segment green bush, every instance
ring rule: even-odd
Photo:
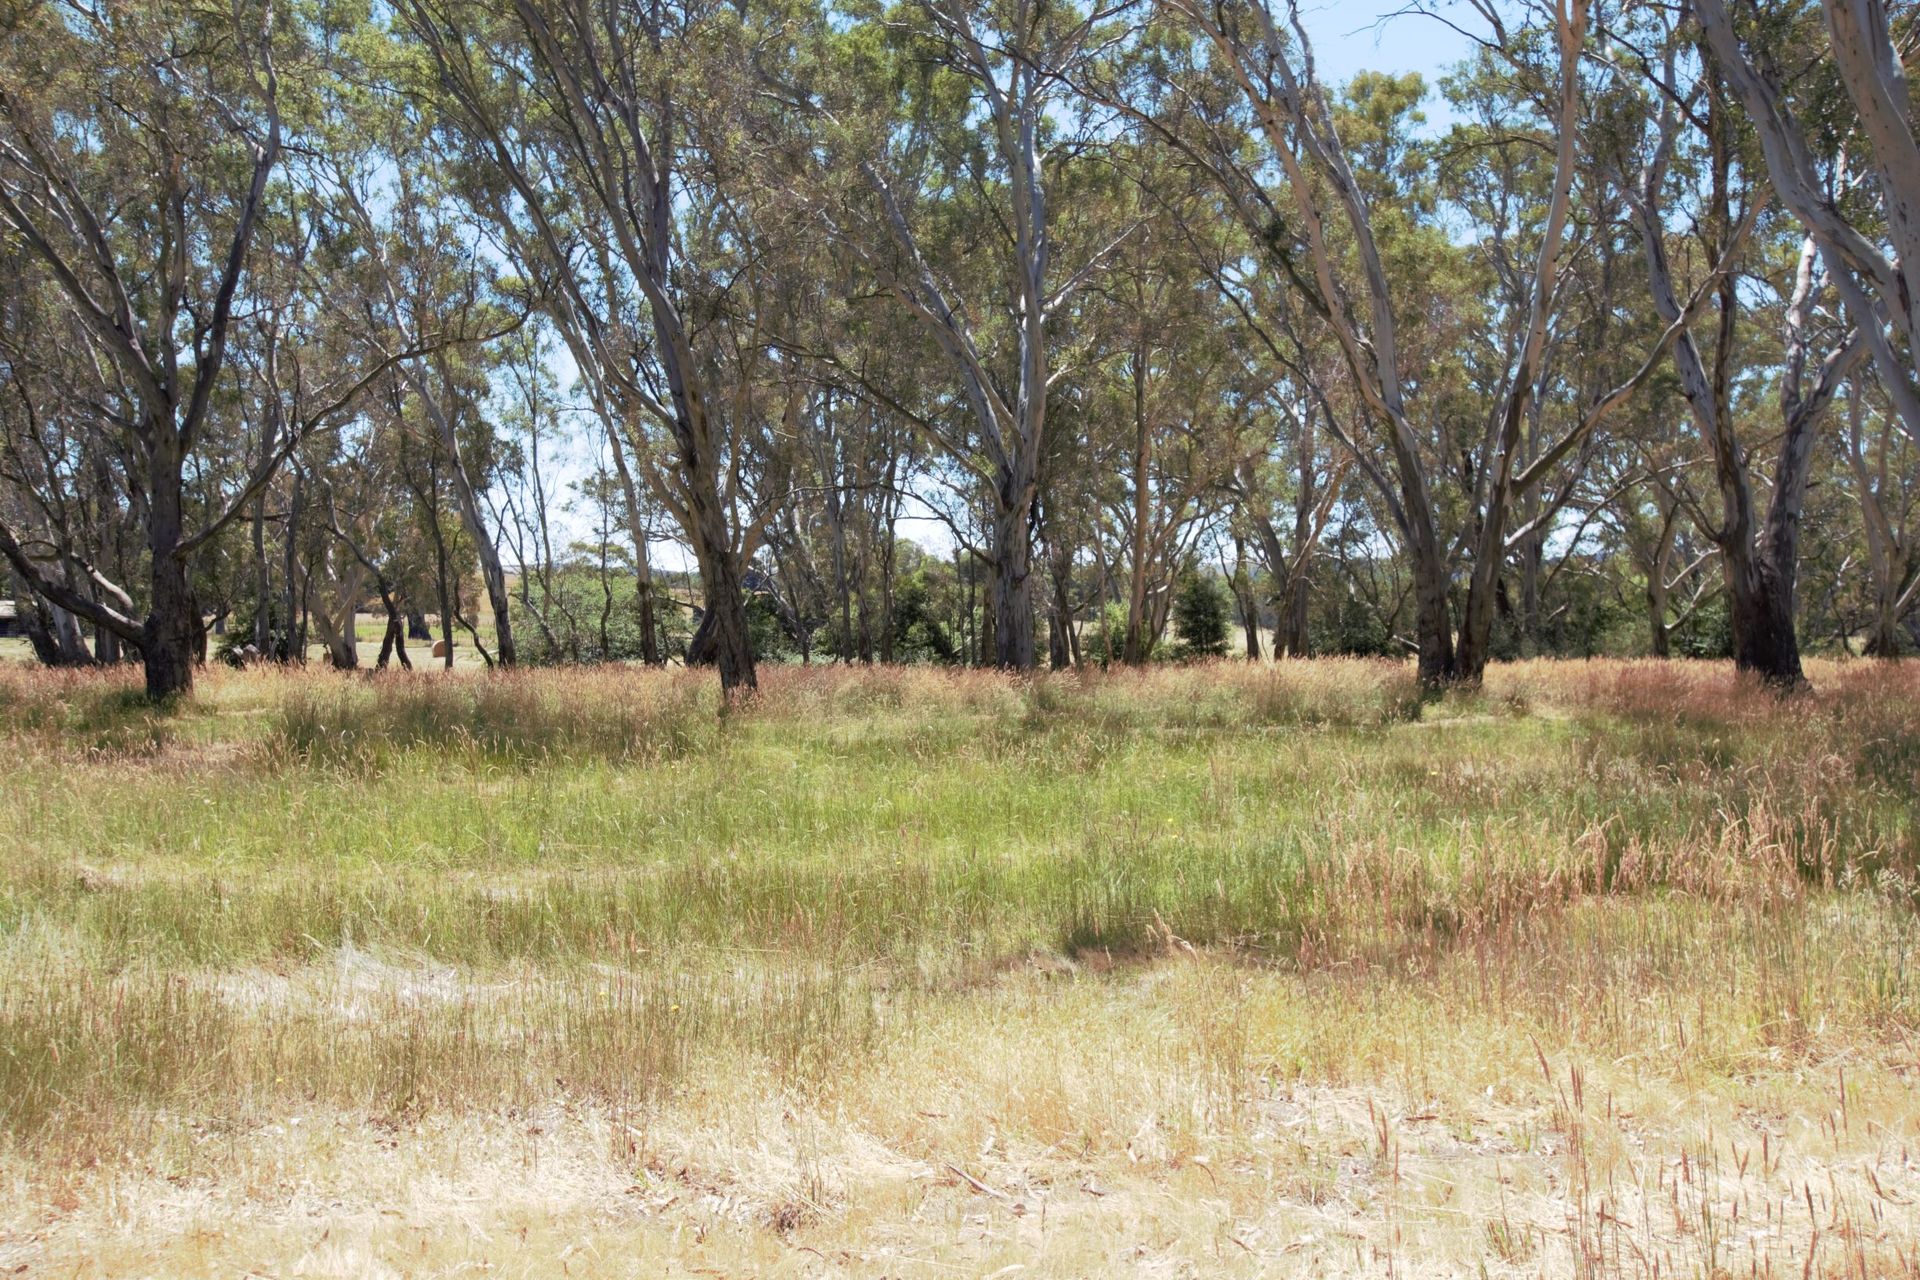
[[[1231,615],[1230,601],[1220,583],[1214,577],[1190,570],[1178,580],[1172,613],[1178,639],[1177,654],[1182,657],[1220,657],[1225,655]]]

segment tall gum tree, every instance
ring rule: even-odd
[[[0,227],[27,247],[116,379],[114,413],[135,444],[148,552],[145,619],[75,591],[25,551],[15,531],[0,523],[0,550],[38,593],[140,649],[149,696],[162,699],[191,690],[198,625],[188,559],[233,512],[198,530],[189,529],[185,471],[205,437],[233,323],[234,306],[283,145],[272,6],[243,4],[228,12],[163,3],[103,8],[53,3],[31,11],[25,29],[10,34],[0,73]],[[177,57],[183,34],[197,30],[193,58]]]
[[[1705,348],[1690,327],[1683,327],[1671,351],[1679,388],[1712,468],[1718,513],[1709,516],[1696,501],[1696,522],[1720,552],[1736,668],[1789,689],[1804,682],[1796,617],[1800,529],[1819,429],[1836,395],[1871,346],[1867,332],[1833,323],[1819,305],[1829,289],[1816,234],[1802,234],[1783,272],[1779,362],[1771,382],[1778,398],[1778,436],[1764,497],[1754,475],[1753,443],[1741,437],[1738,379],[1741,348],[1739,320],[1748,307],[1742,290],[1723,272],[1712,291],[1717,320],[1711,345]],[[1687,210],[1715,255],[1741,254],[1757,278],[1769,274],[1746,243],[1768,200],[1764,188],[1742,194],[1734,189],[1744,169],[1737,109],[1710,72],[1711,55],[1681,43],[1689,33],[1657,22],[1638,44],[1621,35],[1613,62],[1636,67],[1649,92],[1632,100],[1627,114],[1643,132],[1637,169],[1623,182],[1643,251],[1652,303],[1660,319],[1670,325],[1681,321],[1680,279],[1671,248],[1670,193],[1680,185],[1698,187],[1698,205]],[[1689,83],[1681,84],[1683,64],[1703,70]]]
[[[1125,225],[1104,236],[1082,216],[1098,202],[1061,202],[1062,169],[1094,145],[1095,125],[1065,79],[1115,37],[1107,24],[1124,6],[1087,8],[1023,0],[977,5],[958,0],[911,0],[888,11],[881,25],[906,44],[906,61],[927,71],[923,79],[904,78],[894,91],[909,116],[857,121],[821,112],[843,128],[838,147],[853,151],[858,181],[830,216],[842,241],[857,252],[889,294],[928,332],[958,383],[970,430],[926,415],[915,420],[942,452],[977,475],[990,498],[985,558],[991,570],[988,611],[995,666],[1028,671],[1036,665],[1033,546],[1052,395],[1072,366],[1063,337],[1074,301],[1131,232]]]
[[[757,686],[742,579],[754,538],[751,521],[741,518],[745,423],[734,414],[739,389],[716,384],[727,363],[715,336],[729,319],[725,279],[689,251],[688,220],[730,205],[710,162],[739,119],[738,99],[753,83],[741,53],[748,36],[735,7],[714,3],[663,5],[623,0],[517,0],[501,7],[454,0],[407,0],[398,6],[406,31],[431,68],[453,149],[471,157],[472,200],[491,219],[504,249],[528,273],[610,431],[639,430],[616,460],[637,465],[659,504],[678,522],[698,565],[705,606],[701,648],[711,656],[729,699]],[[739,234],[705,242],[743,245]]]
[[[1817,6],[1828,38],[1825,47],[1799,39],[1807,25],[1799,20],[1813,7],[1801,1],[1754,7],[1773,39],[1759,42],[1740,31],[1723,0],[1696,0],[1690,8],[1700,24],[1717,73],[1744,108],[1757,135],[1774,192],[1806,229],[1850,314],[1861,327],[1873,361],[1894,406],[1910,433],[1920,434],[1920,389],[1914,378],[1915,359],[1920,353],[1920,295],[1907,268],[1920,256],[1920,149],[1902,56],[1894,42],[1887,6],[1879,0],[1824,0]],[[1856,112],[1851,127],[1867,140],[1873,181],[1866,200],[1848,198],[1848,183],[1820,158],[1833,148],[1820,146],[1787,91],[1781,60],[1790,55],[1832,67]]]
[[[0,517],[0,553],[39,595],[140,651],[149,697],[163,699],[191,691],[203,628],[191,571],[194,558],[247,509],[305,437],[338,422],[376,374],[352,360],[335,366],[300,414],[246,425],[228,421],[223,384],[257,241],[286,192],[274,179],[285,152],[282,82],[287,66],[312,69],[314,29],[299,24],[305,13],[266,3],[207,7],[163,0],[96,6],[67,1],[27,7],[0,46],[0,238],[17,245],[41,286],[73,323],[48,325],[28,338],[57,343],[80,336],[95,368],[89,384],[68,389],[57,409],[111,440],[145,543],[143,619],[132,589],[98,579],[84,591]],[[265,433],[249,466],[234,438],[246,428]],[[55,559],[70,565],[85,549],[66,547]],[[194,481],[209,474],[222,480],[197,494]]]
[[[1515,530],[1509,520],[1518,498],[1546,481],[1654,373],[1678,326],[1670,326],[1629,376],[1572,411],[1557,436],[1531,440],[1526,429],[1545,392],[1561,384],[1550,368],[1570,252],[1570,214],[1581,169],[1582,59],[1588,32],[1587,0],[1558,0],[1541,23],[1554,56],[1541,75],[1538,129],[1553,153],[1553,169],[1530,232],[1531,262],[1517,283],[1517,302],[1497,325],[1502,367],[1480,439],[1465,444],[1468,466],[1458,482],[1472,508],[1464,533],[1453,533],[1438,488],[1440,465],[1422,441],[1448,414],[1429,392],[1404,331],[1415,309],[1396,285],[1377,231],[1377,215],[1297,17],[1284,26],[1267,0],[1165,0],[1165,7],[1199,35],[1238,93],[1247,100],[1276,170],[1255,195],[1230,201],[1261,240],[1283,222],[1303,261],[1288,271],[1309,312],[1333,334],[1347,376],[1380,448],[1347,434],[1356,462],[1384,505],[1410,563],[1420,678],[1425,685],[1478,681],[1488,660],[1502,569],[1513,546],[1559,512],[1560,502],[1548,501],[1540,515]],[[1490,5],[1476,5],[1494,33],[1486,47],[1523,77],[1521,32],[1507,31]],[[1453,595],[1455,555],[1467,553],[1467,584],[1456,620]]]

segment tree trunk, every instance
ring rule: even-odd
[[[1049,533],[1049,544],[1053,552],[1049,560],[1049,574],[1053,591],[1049,627],[1049,659],[1051,670],[1063,670],[1075,664],[1072,640],[1073,614],[1070,597],[1072,551],[1057,543],[1057,530]]]
[[[1653,657],[1665,658],[1670,656],[1671,628],[1668,622],[1669,574],[1678,535],[1678,500],[1657,487],[1653,497],[1663,522],[1653,545],[1647,576],[1645,595],[1648,611],[1650,652]]]
[[[34,596],[18,613],[20,624],[34,651],[37,660],[45,667],[58,667],[62,665],[61,651],[53,636],[51,607]]]
[[[1316,515],[1321,499],[1314,469],[1316,446],[1315,413],[1311,405],[1301,417],[1297,438],[1297,462],[1298,480],[1295,493],[1293,559],[1289,564],[1283,558],[1270,564],[1270,572],[1285,572],[1280,628],[1285,638],[1276,637],[1276,648],[1295,658],[1306,658],[1310,651],[1309,620],[1309,573],[1317,543]],[[1279,547],[1270,523],[1263,514],[1259,531],[1268,542],[1270,553]]]
[[[1259,606],[1247,572],[1244,539],[1237,532],[1234,536],[1235,558],[1232,579],[1235,601],[1241,613],[1248,661],[1257,663],[1262,657],[1259,622]]]
[[[400,613],[389,598],[383,598],[386,609],[386,626],[376,666],[383,671],[396,656],[403,669],[412,670],[412,664],[406,649],[407,633]]]
[[[1724,549],[1736,670],[1757,675],[1763,682],[1786,690],[1805,684],[1794,621],[1792,573],[1761,552],[1748,553],[1736,545]]]
[[[343,626],[337,626],[328,618],[328,634],[326,638],[331,663],[336,670],[358,670],[359,663],[356,628],[357,612],[349,605]]]
[[[164,449],[156,449],[151,470],[152,489],[149,510],[150,604],[141,639],[147,697],[159,702],[192,692],[197,625],[196,608],[185,561],[174,554],[182,535],[182,488],[178,460],[166,456]]]
[[[265,507],[266,497],[264,491],[254,499],[251,523],[251,537],[254,562],[255,612],[251,642],[257,652],[267,654],[271,641],[271,624],[270,573],[265,547]]]
[[[1540,613],[1542,572],[1544,567],[1544,536],[1530,535],[1521,541],[1516,553],[1519,564],[1520,591],[1519,622],[1522,656],[1535,657],[1540,652]]]
[[[1122,661],[1128,665],[1142,665],[1148,660],[1151,642],[1147,635],[1146,603],[1149,569],[1151,498],[1149,481],[1152,462],[1152,438],[1145,407],[1145,360],[1143,352],[1136,351],[1131,362],[1134,397],[1135,437],[1132,458],[1132,520],[1127,621],[1123,641]]]
[[[757,677],[740,568],[729,538],[726,520],[716,501],[697,494],[690,512],[695,555],[702,583],[705,610],[700,630],[706,633],[706,657],[719,668],[723,697],[729,701],[757,690]]]
[[[659,647],[654,583],[650,563],[646,524],[637,489],[626,455],[626,442],[621,438],[622,426],[610,421],[607,425],[608,442],[627,517],[628,529],[632,543],[637,577],[635,602],[637,624],[640,632],[642,661],[649,666],[658,666],[664,661]]]
[[[1668,595],[1664,575],[1664,563],[1656,562],[1654,569],[1647,577],[1646,598],[1648,608],[1650,652],[1653,657],[1666,658],[1670,656],[1670,630],[1666,620]]]
[[[142,650],[147,696],[156,702],[192,692],[197,627],[192,593],[185,565],[172,555],[170,544],[164,553],[156,546],[150,578],[151,594],[150,609],[143,628]]]
[[[430,393],[423,378],[409,369],[402,369],[437,429],[440,442],[447,455],[448,473],[462,520],[474,544],[496,629],[495,655],[500,665],[510,668],[517,661],[511,622],[511,602],[496,541],[486,525],[475,489],[459,451],[459,445],[452,418],[438,398]]]
[[[1875,617],[1864,646],[1864,655],[1878,658],[1895,659],[1900,656],[1902,645],[1901,630],[1887,601],[1876,601]]]
[[[72,613],[56,604],[51,609],[51,634],[60,656],[60,666],[84,667],[94,665],[94,657],[88,647],[78,619]]]
[[[454,664],[454,609],[450,588],[446,547],[437,509],[430,508],[428,513],[435,551],[436,578],[435,583],[441,625],[444,669],[451,670]],[[433,491],[437,497],[438,488],[436,479]]]
[[[894,645],[896,628],[895,607],[895,568],[896,556],[895,533],[900,501],[896,488],[899,454],[898,447],[892,447],[889,452],[883,503],[884,518],[881,523],[883,541],[880,551],[880,582],[881,612],[880,659],[885,665],[894,662]]]
[[[282,550],[284,588],[283,635],[279,648],[281,661],[305,661],[304,646],[297,645],[296,616],[298,611],[297,586],[297,532],[302,513],[305,489],[304,472],[296,468],[293,477]]]
[[[1454,683],[1460,675],[1452,631],[1448,576],[1444,560],[1436,548],[1417,549],[1413,561],[1416,634],[1419,682],[1430,690]]]
[[[1453,680],[1468,684],[1479,684],[1489,658],[1496,589],[1499,578],[1497,566],[1483,575],[1478,564],[1471,575],[1455,654]]]
[[[996,514],[994,575],[991,590],[990,613],[995,665],[1003,670],[1032,671],[1036,661],[1034,618],[1031,595],[1030,501],[1023,501]]]

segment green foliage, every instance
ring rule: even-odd
[[[948,568],[942,562],[930,560],[905,577],[895,589],[893,626],[895,659],[904,662],[925,661],[952,663],[958,660],[959,654],[947,626],[937,614],[934,600],[935,586],[932,577],[935,570]]]
[[[1225,656],[1232,613],[1230,598],[1225,588],[1213,575],[1190,569],[1177,581],[1171,614],[1176,636],[1178,655],[1184,658]]]
[[[1082,650],[1084,659],[1092,664],[1107,665],[1121,660],[1127,619],[1126,606],[1117,602],[1109,602],[1103,611],[1088,618],[1083,625],[1082,638]]]

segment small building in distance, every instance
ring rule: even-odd
[[[13,599],[0,598],[0,638],[12,638],[23,634],[18,616],[16,603]]]

